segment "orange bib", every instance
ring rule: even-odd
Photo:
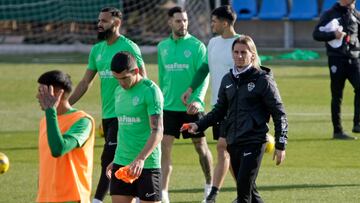
[[[91,187],[92,178],[93,160],[94,138],[95,126],[94,119],[89,115],[82,111],[77,111],[69,114],[58,115],[58,121],[60,130],[62,134],[69,130],[72,125],[81,118],[86,117],[92,120],[92,129],[88,139],[81,147],[76,148],[62,156],[56,158],[52,156],[48,143],[46,124],[46,118],[44,118],[40,121],[39,140],[39,188],[36,202],[56,202],[79,201],[82,203],[90,203]]]

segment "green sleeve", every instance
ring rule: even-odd
[[[163,73],[164,75],[163,70],[164,70],[163,63],[161,59],[161,49],[162,48],[158,47],[158,83],[161,90],[163,90]]]
[[[208,75],[206,75],[204,80],[202,80],[198,88],[194,91],[193,92],[190,99],[192,101],[196,101],[201,103],[204,108],[204,100],[206,92],[208,87],[209,81]],[[198,63],[199,64],[196,64],[198,70],[204,65],[202,64],[207,64],[207,53],[205,45],[202,44],[202,46],[200,46],[197,59]]]
[[[45,110],[46,116],[46,120],[47,130],[48,142],[51,152],[54,157],[58,157],[63,155],[76,148],[82,146],[89,137],[92,126],[91,120],[85,117],[80,119],[72,125],[70,129],[62,135],[59,128],[58,123],[56,109],[54,108],[49,108]]]
[[[197,71],[194,76],[192,80],[192,82],[190,86],[191,87],[193,91],[198,88],[201,84],[206,78],[207,77],[209,72],[209,68],[208,63],[203,63]]]

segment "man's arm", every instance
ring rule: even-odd
[[[320,27],[325,27],[329,22],[333,20],[333,17],[330,12],[332,11],[332,10],[324,13],[321,17],[318,24],[315,26],[312,36],[313,34],[313,39],[317,41],[326,41],[324,42],[330,41],[336,39],[340,39],[340,38],[345,36],[346,34],[347,33],[338,30],[331,32],[321,31]]]
[[[183,104],[186,105],[188,104],[188,100],[193,92],[195,90],[199,87],[206,78],[208,76],[209,70],[208,63],[203,63],[200,67],[196,72],[193,78],[190,86],[187,90],[181,97]]]
[[[93,70],[87,69],[81,81],[79,82],[74,91],[69,98],[69,103],[72,105],[76,103],[87,91],[91,86],[93,82],[93,80],[97,72]]]
[[[144,162],[160,142],[161,142],[163,134],[163,120],[162,115],[158,114],[150,115],[151,134],[144,147],[137,157],[136,158],[130,165],[130,170],[133,176],[140,176],[141,173],[144,166]]]
[[[74,149],[81,146],[89,137],[92,125],[90,119],[86,118],[82,118],[78,121],[66,132],[62,136],[58,123],[56,109],[54,108],[49,108],[45,110],[46,116],[47,134],[48,138],[48,142],[51,153],[53,157],[59,157],[64,155]]]

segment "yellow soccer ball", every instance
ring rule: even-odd
[[[269,134],[266,134],[267,138],[267,140],[265,150],[266,153],[272,153],[274,151],[275,147],[275,140],[273,136]]]
[[[104,137],[104,133],[102,124],[100,124],[98,128],[98,133],[100,137]]]
[[[4,154],[0,152],[0,174],[2,174],[8,171],[10,163],[9,164],[9,160],[8,157]]]

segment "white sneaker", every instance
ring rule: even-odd
[[[103,201],[99,200],[95,198],[94,198],[92,202],[93,203],[103,203]]]
[[[164,191],[163,189],[162,194],[162,203],[170,203],[169,196],[169,195],[168,191]]]
[[[140,199],[137,197],[135,197],[135,203],[140,203]]]
[[[208,195],[210,194],[212,186],[211,184],[205,184],[204,189],[204,202],[205,202]]]

